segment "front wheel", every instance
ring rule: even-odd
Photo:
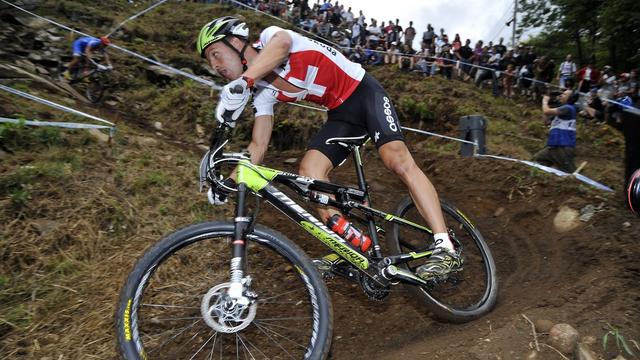
[[[245,282],[246,294],[250,294],[251,302],[247,304],[235,303],[227,296],[234,224],[226,222],[209,222],[191,226],[176,232],[163,239],[145,253],[131,272],[120,295],[116,318],[119,351],[125,359],[282,359],[326,359],[329,350],[332,326],[332,310],[326,287],[311,262],[301,249],[280,234],[260,226],[247,236],[245,268],[250,280]]]
[[[102,98],[104,91],[104,76],[93,69],[94,73],[90,75],[87,83],[85,89],[85,97],[92,103],[98,103]]]
[[[489,312],[495,305],[497,298],[498,290],[495,264],[489,249],[478,229],[460,210],[444,201],[440,201],[444,218],[450,233],[458,240],[453,242],[461,251],[464,262],[462,270],[449,274],[446,280],[432,281],[428,287],[409,286],[409,290],[430,310],[435,318],[447,322],[461,323],[473,320]],[[388,238],[391,253],[396,254],[425,251],[434,245],[434,240],[432,236],[409,226],[393,223],[391,234]],[[397,216],[418,224],[425,224],[411,198],[407,197],[400,202],[396,212]],[[402,266],[415,273],[416,269],[424,263],[424,259],[410,261]]]

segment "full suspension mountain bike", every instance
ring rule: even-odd
[[[256,223],[261,201],[265,200],[334,252],[338,259],[330,272],[356,282],[371,299],[381,300],[389,296],[392,287],[402,284],[440,320],[460,323],[475,319],[489,312],[497,300],[496,268],[489,249],[475,225],[457,208],[443,201],[442,208],[451,238],[464,260],[463,267],[455,273],[425,280],[415,275],[416,268],[437,251],[431,230],[426,226],[410,197],[401,200],[394,214],[372,208],[360,153],[363,138],[336,138],[329,140],[352,149],[359,184],[357,188],[323,181],[252,164],[246,153],[223,153],[230,132],[225,125],[219,125],[212,137],[211,146],[200,165],[201,182],[211,186],[210,191],[234,191],[235,216],[232,221],[218,221],[196,224],[177,231],[160,240],[145,253],[132,270],[121,292],[117,309],[116,324],[120,354],[127,359],[326,359],[330,348],[332,329],[332,306],[322,275],[304,252],[282,234]],[[367,225],[373,246],[367,253],[361,253],[295,202],[288,194],[314,204],[332,206]],[[223,169],[236,168],[237,188],[228,188],[221,174]],[[253,194],[257,204],[251,205],[247,198]],[[286,193],[276,186],[287,187]]]

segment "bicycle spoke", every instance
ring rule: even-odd
[[[202,320],[200,319],[191,324],[191,325],[185,327],[179,332],[166,341],[164,342],[156,348],[148,352],[150,354],[160,349],[170,342],[175,339],[183,333],[194,326]],[[167,330],[167,332],[169,331],[171,330]]]
[[[260,328],[262,328],[271,332],[275,335],[280,337],[298,346],[298,347],[305,348],[305,345],[302,345],[281,334],[276,331],[272,329],[266,324],[260,325],[256,323],[256,327],[257,326]]]
[[[240,339],[246,342],[250,345],[265,358],[267,358],[269,357],[265,354],[251,342],[246,338],[243,339],[241,335],[238,335],[242,338]]]
[[[182,306],[174,305],[155,304],[141,304],[140,306],[154,307],[171,308],[191,309],[195,309],[198,310],[201,308],[197,307]]]
[[[261,318],[260,319],[256,318],[257,321],[280,321],[293,320],[297,320],[312,319],[312,317],[288,317],[284,318]]]
[[[254,325],[264,334],[285,353],[291,358],[294,359],[296,358],[288,352],[281,344],[268,333],[264,330],[262,328],[259,324],[254,322]]]
[[[255,360],[255,358],[248,347],[247,346],[244,342],[244,341],[241,335],[237,333],[236,334],[237,338],[239,339],[241,344],[243,347],[243,353],[245,356],[245,360],[246,358],[247,352],[251,358]],[[246,349],[246,353],[245,351]]]
[[[218,332],[215,332],[214,334],[214,338],[212,344],[211,351],[208,357],[209,360],[213,360],[213,355],[215,348],[216,343],[218,334]]]
[[[211,340],[217,333],[218,332],[214,332],[214,333],[193,355],[189,360],[193,360],[204,348]]]
[[[268,303],[274,303],[269,301],[268,301],[285,295],[290,294],[295,292],[304,291],[304,289],[294,289],[296,290],[291,290],[280,294],[265,298],[258,300],[259,303],[263,303],[261,302]]]

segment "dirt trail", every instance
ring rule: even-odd
[[[575,183],[546,175],[528,185],[515,185],[511,176],[523,176],[530,170],[517,165],[484,160],[449,157],[427,160],[427,156],[417,153],[415,158],[431,171],[431,176],[442,197],[450,200],[472,217],[488,241],[497,264],[500,287],[498,305],[492,313],[474,322],[461,325],[441,324],[431,319],[423,308],[398,287],[390,297],[381,303],[368,300],[358,287],[340,279],[332,280],[329,285],[334,306],[335,326],[332,355],[334,359],[525,359],[533,340],[529,325],[520,314],[526,314],[531,320],[544,319],[572,324],[582,334],[600,337],[607,322],[614,323],[626,332],[627,338],[638,338],[640,330],[636,325],[640,319],[637,309],[640,304],[639,265],[633,262],[640,252],[637,240],[640,234],[640,223],[628,214],[619,195],[608,200],[605,209],[572,232],[560,234],[554,230],[553,220],[559,206],[564,204],[579,209],[587,204],[602,201],[599,191],[579,191]],[[384,209],[393,209],[402,184],[384,169],[374,153],[370,152],[365,157],[368,178],[373,189],[375,206]],[[268,209],[262,216],[262,221],[271,224],[315,256],[321,255],[324,251],[313,239],[288,234],[300,234],[295,225]],[[340,182],[353,182],[348,163],[333,180]],[[561,358],[552,350],[543,347],[540,355],[545,359]],[[287,168],[275,158],[271,165]],[[622,226],[625,221],[631,223],[629,227]],[[296,171],[295,165],[286,170]]]

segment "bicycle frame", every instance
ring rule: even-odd
[[[356,267],[365,274],[380,283],[386,285],[389,279],[379,276],[382,268],[433,255],[433,247],[422,251],[383,257],[377,234],[382,229],[376,226],[375,218],[381,218],[388,222],[402,224],[428,234],[433,234],[432,230],[426,227],[370,207],[368,192],[358,146],[352,146],[359,184],[358,189],[318,180],[253,164],[247,159],[239,160],[237,168],[237,179],[238,187],[235,222],[236,228],[234,241],[233,257],[244,257],[244,236],[249,229],[252,220],[245,215],[246,192],[251,191],[266,200],[316,238]],[[372,257],[353,249],[349,243],[330,229],[271,183],[285,184],[306,200],[323,205],[336,207],[347,213],[353,209],[357,209],[366,215],[374,250]],[[405,273],[402,280],[421,285],[426,283],[413,274]],[[313,196],[315,191],[336,196],[335,200],[327,196]],[[400,270],[394,267],[392,272]]]

